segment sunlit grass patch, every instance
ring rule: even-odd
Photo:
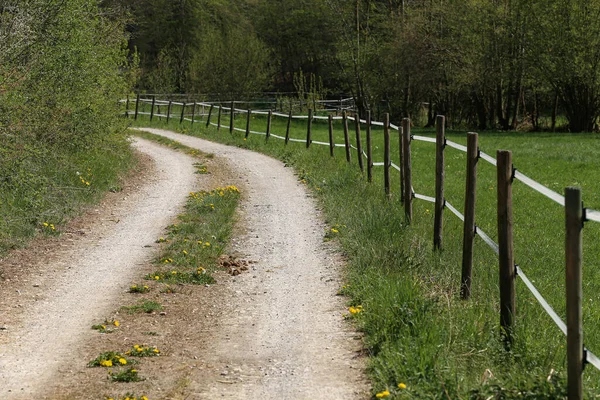
[[[160,351],[157,347],[151,346],[142,346],[135,344],[131,349],[127,350],[125,354],[134,357],[155,357],[160,355]]]
[[[137,363],[137,361],[129,359],[124,355],[118,352],[114,352],[110,351],[101,354],[95,359],[89,362],[88,365],[90,367],[116,367],[130,365]]]
[[[110,379],[115,382],[138,382],[146,379],[140,376],[137,369],[133,368],[129,368],[122,371],[115,372],[110,370],[108,374]]]
[[[105,320],[102,324],[92,325],[92,329],[97,331],[101,333],[112,333],[120,326],[120,322],[117,320]]]

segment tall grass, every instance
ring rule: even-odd
[[[466,302],[459,298],[462,239],[462,224],[447,211],[444,223],[444,248],[440,253],[432,250],[433,213],[431,204],[415,200],[413,225],[406,226],[399,200],[399,176],[393,172],[393,199],[386,201],[383,190],[383,170],[375,169],[373,183],[369,184],[359,171],[354,151],[351,163],[346,163],[343,148],[336,149],[336,158],[330,158],[328,147],[312,145],[309,151],[300,142],[284,145],[283,141],[253,135],[244,142],[242,133],[228,134],[228,119],[223,118],[221,131],[199,123],[192,125],[154,121],[154,125],[266,153],[286,161],[312,187],[323,206],[329,223],[339,231],[336,236],[348,258],[347,287],[342,291],[350,297],[349,305],[362,305],[364,311],[353,316],[365,334],[365,342],[371,356],[369,369],[376,393],[389,388],[392,398],[508,398],[549,399],[565,397],[566,379],[565,338],[521,282],[517,282],[516,341],[510,353],[505,350],[499,330],[498,262],[494,253],[477,237],[475,244],[472,298]],[[497,149],[512,149],[515,168],[560,193],[566,185],[582,186],[586,206],[600,209],[600,189],[593,173],[600,165],[596,150],[599,138],[595,135],[496,133],[480,134],[480,149],[494,156]],[[559,314],[565,317],[564,252],[564,212],[561,207],[516,181],[514,185],[515,260]],[[600,256],[599,226],[587,222],[584,232],[584,323],[585,343],[591,350],[600,353],[600,271],[595,265]],[[477,225],[492,237],[496,238],[496,180],[494,168],[481,160],[478,166]],[[434,195],[435,145],[428,143],[412,141],[413,185],[418,193]],[[460,210],[464,201],[466,157],[463,153],[446,148],[446,199]],[[589,398],[600,391],[600,374],[589,366],[584,373],[584,386]],[[374,160],[383,161],[382,130],[373,128]],[[294,120],[291,127],[292,138],[306,138],[306,120]],[[313,140],[328,141],[326,123],[314,121]],[[271,132],[281,135],[285,133],[287,120],[275,118]],[[265,118],[252,117],[252,130],[265,131]],[[465,132],[448,132],[449,139],[466,144]],[[397,136],[392,134],[392,160],[398,164]],[[343,143],[341,124],[335,126],[335,142]],[[433,131],[414,129],[415,134],[433,135]],[[238,127],[246,127],[244,117],[235,120]],[[406,383],[407,389],[397,388],[398,383]],[[354,144],[353,124],[350,135]],[[139,125],[148,125],[145,118]]]

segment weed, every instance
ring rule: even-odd
[[[148,293],[150,290],[149,286],[145,285],[132,285],[129,289],[129,293]]]
[[[106,352],[101,354],[95,359],[88,363],[88,367],[115,367],[129,365],[137,363],[136,361],[128,359],[123,354],[116,352]]]
[[[130,306],[124,306],[120,308],[126,310],[129,314],[133,314],[137,312],[151,313],[162,310],[162,305],[156,302],[152,301],[145,301],[141,304]]]
[[[152,357],[159,356],[160,352],[158,348],[149,346],[140,346],[136,344],[129,350],[124,354],[126,354],[131,356],[140,357]]]
[[[117,372],[109,371],[109,376],[112,381],[117,382],[137,382],[145,380],[145,378],[140,377],[138,371],[133,368],[129,368],[125,370]]]

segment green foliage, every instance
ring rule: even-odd
[[[132,155],[124,135],[124,123],[119,117],[117,100],[127,91],[127,64],[122,20],[105,17],[94,0],[50,1],[35,0],[17,1],[7,0],[0,9],[0,35],[3,45],[0,51],[0,253],[21,244],[23,240],[38,231],[45,232],[46,224],[56,226],[55,233],[60,229],[59,225],[83,203],[94,201],[103,192],[118,185],[118,175],[132,164]]]

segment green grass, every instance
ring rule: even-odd
[[[93,148],[70,150],[63,146],[52,147],[39,143],[33,143],[10,136],[0,137],[0,257],[10,250],[24,245],[35,235],[58,235],[64,223],[70,218],[80,212],[84,205],[97,202],[106,191],[120,191],[120,177],[135,165],[135,159],[124,135],[114,135],[97,141]]]
[[[392,398],[466,399],[509,398],[547,399],[563,398],[566,382],[565,338],[521,282],[517,281],[517,306],[515,343],[511,352],[506,353],[499,330],[497,257],[478,237],[475,242],[472,297],[468,302],[459,299],[462,240],[462,225],[458,219],[446,211],[444,225],[444,251],[435,253],[432,248],[433,214],[431,204],[415,200],[413,225],[406,226],[398,196],[399,176],[392,172],[392,200],[386,200],[383,191],[383,172],[381,168],[374,169],[374,182],[370,185],[358,170],[355,151],[350,165],[346,163],[342,147],[337,149],[335,158],[329,157],[329,147],[312,145],[308,152],[303,143],[291,143],[287,146],[281,141],[253,135],[245,141],[241,132],[229,135],[227,118],[223,118],[221,131],[199,123],[194,125],[154,121],[154,125],[270,154],[292,166],[314,191],[324,207],[329,225],[339,231],[334,236],[340,243],[348,259],[345,294],[349,296],[349,305],[363,305],[363,311],[352,316],[366,335],[365,342],[371,356],[369,368],[375,394],[389,388]],[[498,148],[512,150],[515,168],[560,193],[569,185],[582,186],[586,206],[600,209],[600,187],[595,173],[600,166],[597,148],[600,138],[593,134],[485,133],[480,135],[480,148],[493,156]],[[516,181],[514,185],[515,257],[519,265],[563,319],[565,315],[564,254],[564,212],[561,207]],[[587,222],[584,231],[584,324],[585,344],[596,354],[600,353],[600,270],[594,266],[600,255],[599,226]],[[492,237],[496,238],[496,178],[494,168],[481,160],[478,165],[477,224]],[[434,195],[434,144],[414,141],[412,147],[414,188],[419,194]],[[464,153],[446,148],[446,199],[459,209],[463,208],[466,159]],[[589,365],[584,372],[584,385],[589,397],[600,391],[600,374]],[[374,161],[383,161],[382,130],[373,129]],[[328,142],[326,124],[314,121],[313,140]],[[291,136],[300,139],[306,136],[306,120],[292,122]],[[272,133],[284,135],[287,120],[277,117],[272,124]],[[251,129],[265,131],[265,118],[253,117]],[[465,145],[465,132],[448,132],[448,138]],[[397,136],[392,134],[392,160],[398,164]],[[340,123],[335,126],[335,142],[344,142]],[[413,129],[413,134],[433,135],[432,131]],[[235,122],[238,127],[246,127],[244,116]],[[149,124],[146,117],[137,122],[140,126]],[[406,384],[407,389],[397,389],[398,382]],[[354,131],[351,123],[351,137],[354,144]]]
[[[129,315],[130,314],[134,314],[140,312],[148,313],[152,313],[156,311],[160,311],[163,309],[161,304],[153,301],[145,301],[139,304],[130,306],[123,306],[122,309],[127,311]]]

